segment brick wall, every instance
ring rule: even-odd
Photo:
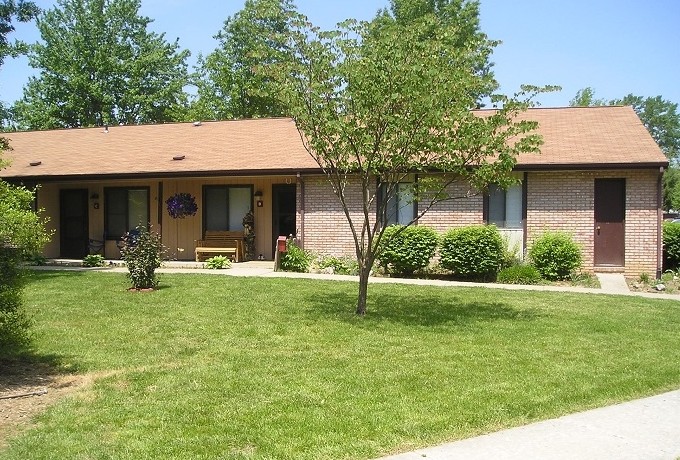
[[[527,191],[527,243],[529,247],[536,237],[546,230],[560,230],[570,233],[583,249],[584,270],[593,271],[594,249],[594,179],[599,178],[626,178],[626,242],[625,266],[627,276],[636,276],[644,272],[655,276],[657,265],[657,184],[658,174],[655,170],[622,171],[528,172]],[[304,225],[301,219],[300,208],[302,197],[298,192],[298,227],[304,227],[303,243],[305,248],[321,254],[342,255],[355,255],[354,242],[345,216],[339,202],[326,178],[322,176],[304,177]],[[439,203],[420,219],[419,224],[429,226],[442,233],[451,228],[483,223],[483,198],[478,196]],[[351,215],[358,221],[362,221],[361,204],[361,189],[357,180],[348,185],[347,193],[348,201],[353,204]],[[449,192],[453,196],[462,196],[468,189],[461,185],[453,185]],[[375,216],[375,204],[370,212],[371,217]]]
[[[596,178],[626,178],[625,271],[628,276],[636,276],[643,272],[655,276],[657,264],[657,246],[658,242],[657,225],[657,186],[658,172],[651,170],[623,171],[534,172],[528,173],[527,188],[527,243],[529,247],[534,239],[546,230],[560,230],[570,233],[582,247],[584,261],[583,268],[591,272],[594,267],[594,182]]]

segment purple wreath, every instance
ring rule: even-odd
[[[182,218],[189,216],[193,216],[197,213],[198,207],[193,196],[188,193],[177,193],[166,200],[167,209],[170,216],[175,219]]]

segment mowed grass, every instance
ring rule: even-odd
[[[626,297],[483,289],[445,288],[382,284],[369,286],[369,313],[364,319],[353,316],[356,284],[298,279],[256,279],[211,275],[163,275],[158,292],[129,293],[123,274],[44,272],[36,274],[26,290],[26,305],[35,319],[36,355],[59,361],[62,369],[99,376],[93,385],[63,400],[39,417],[34,428],[11,441],[0,457],[9,459],[208,458],[243,459],[365,459],[458,439],[597,406],[680,388],[680,302]]]

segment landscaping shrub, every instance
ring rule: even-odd
[[[309,271],[310,264],[313,258],[312,254],[304,250],[295,244],[294,240],[287,240],[286,247],[288,252],[281,254],[280,266],[281,270],[286,271],[305,273]]]
[[[20,265],[22,256],[19,249],[0,246],[0,357],[11,354],[27,345],[30,339],[30,321],[22,307],[22,290],[25,282],[24,273]]]
[[[680,223],[672,222],[664,222],[663,227],[663,266],[664,270],[674,270],[680,268]]]
[[[439,239],[438,235],[433,229],[423,226],[415,226],[391,225],[385,229],[380,250],[377,257],[377,261],[386,271],[399,275],[411,275],[417,270],[427,267],[437,248]]]
[[[529,251],[529,256],[533,264],[537,269],[543,278],[552,281],[566,279],[570,277],[573,272],[581,266],[582,258],[580,248],[572,239],[569,235],[559,232],[546,232],[535,240]]]
[[[450,230],[443,236],[440,249],[440,263],[443,268],[453,271],[456,276],[469,279],[492,279],[500,268],[503,258],[503,241],[499,232],[494,225],[488,226],[471,226]]]
[[[145,289],[157,287],[158,283],[157,277],[155,271],[161,265],[164,248],[161,242],[161,236],[154,232],[149,232],[145,227],[137,227],[135,231],[127,232],[122,239],[121,257],[125,262],[129,272],[128,276],[132,284],[135,289]]]
[[[105,265],[105,260],[103,256],[99,254],[91,254],[86,256],[85,256],[82,262],[82,267],[101,267]]]
[[[211,269],[226,269],[231,267],[231,262],[228,257],[219,255],[207,259],[205,263],[206,268]]]
[[[497,282],[505,284],[523,284],[527,285],[538,284],[541,280],[541,275],[535,267],[531,265],[522,264],[508,267],[505,268],[500,271],[497,276]]]
[[[320,257],[316,262],[316,267],[321,270],[333,269],[331,273],[345,275],[357,275],[359,270],[357,261],[353,258],[347,257],[338,257],[325,255]]]

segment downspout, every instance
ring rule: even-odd
[[[662,225],[663,217],[663,181],[664,167],[659,167],[659,174],[657,182],[657,262],[656,279],[660,279],[662,274],[663,262],[663,245],[662,247],[663,239]]]
[[[300,215],[300,227],[299,231],[298,242],[300,242],[300,248],[304,249],[305,238],[304,237],[305,210],[305,192],[304,181],[300,173],[298,171],[297,176],[296,175],[300,193],[300,207],[299,211]]]

